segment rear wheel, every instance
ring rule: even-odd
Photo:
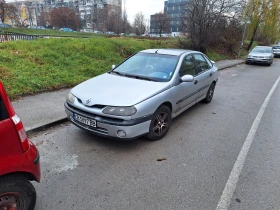
[[[210,103],[212,100],[214,93],[215,87],[215,83],[212,83],[208,90],[207,94],[204,100],[202,101],[205,103]]]
[[[11,175],[13,176],[7,176],[0,178],[0,210],[32,210],[35,208],[36,200],[36,193],[35,189],[31,183],[24,177],[20,176],[15,176]]]
[[[171,111],[168,107],[163,105],[158,108],[154,114],[150,125],[148,136],[149,140],[154,141],[162,139],[168,131],[170,127],[172,120]]]

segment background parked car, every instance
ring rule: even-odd
[[[8,24],[2,24],[4,23],[0,24],[0,27],[11,28],[12,28],[12,26]]]
[[[106,34],[111,35],[115,35],[115,33],[110,31],[109,31],[107,32],[106,33]]]
[[[47,29],[43,26],[28,26],[29,29],[34,29],[45,30]]]
[[[80,32],[91,33],[93,32],[93,30],[89,28],[83,28],[85,29],[81,29]]]
[[[95,30],[94,33],[97,34],[103,34],[103,32]]]
[[[272,46],[274,57],[280,57],[280,45],[275,45],[273,46]]]
[[[40,181],[40,169],[39,154],[36,148],[29,140],[26,134],[22,123],[19,117],[15,113],[11,103],[0,80],[0,154],[0,209],[14,210],[18,209],[23,210],[33,210],[36,203],[36,192],[34,186],[29,182],[34,180],[38,182]]]
[[[272,47],[268,46],[257,46],[253,48],[248,55],[246,60],[246,64],[257,63],[266,64],[270,66],[273,62],[274,55],[273,52]]]
[[[70,28],[62,28],[58,31],[69,32],[74,32],[76,31]]]
[[[137,36],[137,34],[135,33],[131,33],[127,36]]]

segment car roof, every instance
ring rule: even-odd
[[[253,48],[271,48],[271,46],[256,46]]]
[[[146,49],[148,50],[139,51],[143,53],[159,54],[170,55],[179,56],[183,54],[184,53],[195,52],[199,52],[197,51],[190,50],[180,49]]]

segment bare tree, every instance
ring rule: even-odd
[[[135,17],[134,21],[133,26],[134,27],[136,31],[135,31],[137,35],[144,34],[146,30],[146,23],[145,18],[142,12],[140,12],[136,14]]]
[[[50,21],[51,25],[58,27],[69,27],[75,29],[79,28],[78,27],[78,18],[74,10],[67,8],[54,8],[50,13]]]
[[[50,24],[50,17],[49,12],[44,11],[42,12],[41,13],[39,17],[39,21],[40,25],[45,26],[46,26]]]
[[[19,12],[16,6],[12,4],[6,4],[5,11],[5,17],[9,19],[14,24],[18,24],[19,22],[19,15],[18,11]]]
[[[5,14],[6,4],[5,0],[0,0],[0,18],[2,23],[4,23],[5,19]]]
[[[160,36],[161,37],[163,32],[170,33],[170,27],[171,29],[170,21],[170,17],[167,13],[163,12],[159,12],[151,16],[151,23],[153,26],[155,31],[154,32],[158,33]]]
[[[240,15],[242,11],[243,0],[189,0],[182,6],[184,9],[182,15],[182,27],[184,30],[186,37],[185,41],[188,46],[192,49],[198,50],[206,53],[207,48],[211,46],[216,46],[221,41],[221,37],[224,30],[229,28],[229,23],[236,20]]]

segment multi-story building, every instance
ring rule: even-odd
[[[172,36],[178,36],[180,32],[182,32],[181,22],[181,18],[182,12],[186,11],[185,10],[185,7],[187,0],[168,0],[164,2],[164,12],[168,14],[170,18],[170,25],[171,27],[169,31],[164,31],[165,34],[172,34]],[[150,30],[151,34],[156,34],[157,32],[158,31],[156,27],[157,27],[154,21],[154,15],[151,15],[150,22]]]
[[[96,26],[99,26],[98,22],[102,22],[102,18],[104,18],[104,14],[98,11],[106,8],[108,13],[117,11],[121,16],[122,0],[28,0],[26,1],[18,1],[10,4],[15,4],[19,9],[21,17],[20,18],[25,22],[20,25],[40,25],[39,18],[42,12],[50,12],[51,9],[55,8],[64,7],[68,7],[75,10],[80,19],[83,24],[83,27],[87,28],[91,28],[97,29]]]

